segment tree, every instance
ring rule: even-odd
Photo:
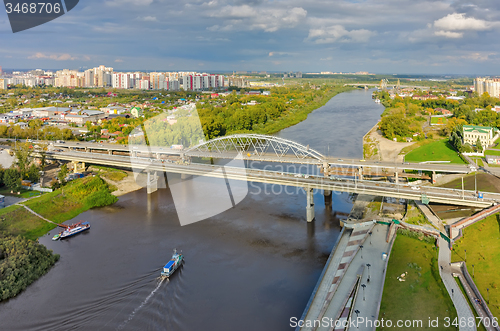
[[[480,152],[483,150],[481,142],[478,136],[476,143],[476,149]]]
[[[11,189],[18,189],[21,185],[21,177],[20,173],[17,169],[11,168],[5,170],[3,179],[6,186]]]
[[[67,164],[63,164],[61,167],[60,171],[58,173],[58,177],[62,184],[63,183],[65,182],[65,179],[68,173],[68,169]]]
[[[31,164],[31,165],[28,170],[26,176],[32,183],[35,183],[39,181],[40,177],[40,170],[35,164]]]
[[[32,149],[30,144],[28,143],[19,143],[18,145],[17,143],[17,148],[15,151],[16,161],[16,165],[19,167],[21,179],[25,177],[24,176],[30,163],[32,158],[31,155]]]

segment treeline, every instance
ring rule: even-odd
[[[0,137],[4,138],[31,139],[58,140],[71,140],[75,139],[75,137],[70,129],[66,128],[61,130],[60,128],[53,126],[46,126],[42,127],[42,122],[39,120],[30,120],[27,128],[22,128],[18,125],[12,125],[8,126],[4,125],[0,125]]]
[[[441,130],[440,135],[451,137],[452,133],[460,129],[462,125],[467,124],[495,127],[500,128],[500,114],[491,109],[497,105],[500,105],[500,99],[491,97],[486,92],[481,96],[476,96],[464,99],[463,101],[452,100],[441,97],[437,99],[419,100],[415,100],[410,97],[402,98],[398,96],[391,100],[387,91],[379,91],[377,96],[382,102],[386,108],[382,115],[380,126],[381,131],[385,137],[391,139],[396,138],[400,140],[405,137],[410,137],[418,133],[415,138],[417,140],[422,139],[422,124],[426,122],[429,115],[443,115],[439,108],[449,110],[453,115],[447,118],[447,123]]]
[[[226,97],[224,103],[204,102],[196,105],[206,139],[210,139],[234,133],[249,132],[268,134],[273,133],[304,120],[311,111],[323,105],[336,94],[353,88],[336,85],[322,85],[318,87],[306,84],[302,86],[282,87],[274,87],[270,89],[271,94],[267,96],[261,95],[239,95],[233,93]]]
[[[59,254],[54,254],[44,246],[36,242],[20,237],[5,236],[0,234],[0,301],[10,299],[25,289],[29,285],[47,272],[59,258]]]

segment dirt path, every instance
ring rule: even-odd
[[[378,157],[380,161],[399,162],[403,162],[403,157],[405,156],[399,154],[403,148],[414,144],[414,142],[402,143],[404,142],[396,142],[383,137],[380,131],[375,128],[366,136],[373,142],[377,145],[378,153]]]

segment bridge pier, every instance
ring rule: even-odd
[[[399,183],[398,172],[396,169],[395,174],[395,183],[398,184]]]
[[[76,173],[82,172],[85,171],[85,163],[83,162],[79,163],[79,162],[72,161],[73,167],[73,172]],[[79,169],[79,164],[81,164],[80,168]]]
[[[307,202],[306,211],[307,222],[311,222],[315,219],[314,200],[313,193],[313,189],[311,188],[305,188],[307,198]]]
[[[324,191],[323,195],[324,193],[325,207],[331,209],[332,205],[332,191],[330,190],[324,190]]]
[[[156,171],[148,171],[147,174],[147,194],[150,194],[156,192],[158,189],[158,176]]]
[[[436,175],[435,171],[433,171],[431,176],[431,180],[432,184],[435,184],[436,182]]]
[[[364,178],[363,177],[363,167],[359,167],[358,170],[359,179],[361,182]]]

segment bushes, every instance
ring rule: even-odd
[[[427,236],[419,232],[414,231],[407,229],[403,229],[399,228],[397,232],[398,235],[403,235],[411,238],[418,239],[418,240],[432,244],[435,244],[436,239],[435,238],[431,236]]]
[[[100,190],[102,191],[97,191],[87,196],[85,203],[87,205],[92,207],[90,208],[96,207],[100,207],[112,204],[118,201],[118,198],[115,196],[110,194],[109,192]]]
[[[22,291],[29,285],[48,271],[59,258],[59,254],[54,254],[44,246],[36,242],[20,237],[0,236],[0,252],[2,252],[0,262],[0,301],[13,297]]]

